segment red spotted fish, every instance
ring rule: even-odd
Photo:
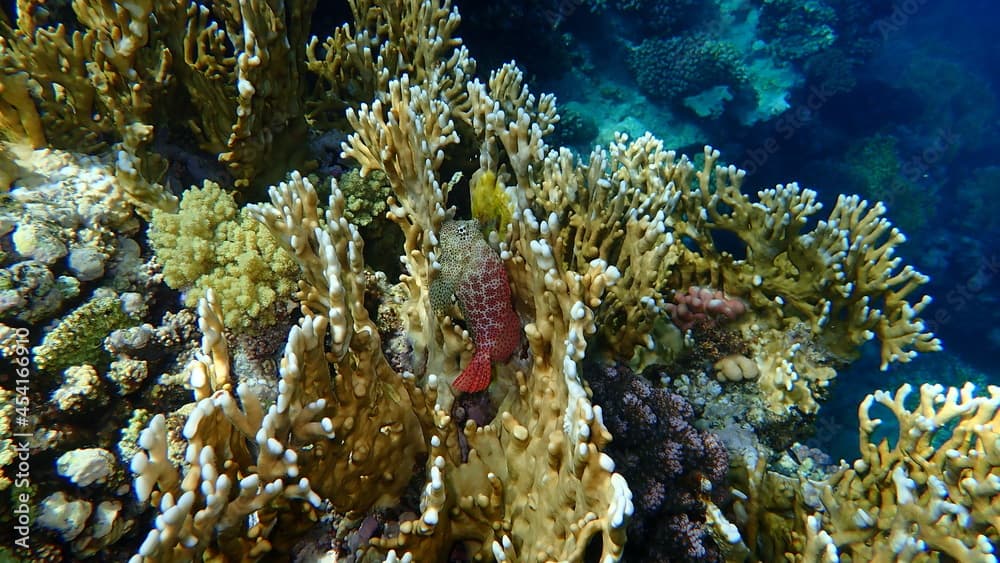
[[[500,258],[483,238],[477,221],[449,221],[443,225],[440,235],[440,259],[441,269],[431,288],[432,303],[439,308],[448,303],[453,295],[472,335],[475,349],[472,359],[452,384],[455,390],[471,393],[484,390],[489,386],[493,362],[505,362],[519,345],[521,330],[520,321],[512,306],[511,294],[506,271]]]

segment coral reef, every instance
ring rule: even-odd
[[[8,483],[15,444],[0,435],[5,504],[28,494],[35,502],[33,543],[16,554],[30,561],[105,557],[133,561],[328,559],[355,561],[507,561],[807,559],[839,551],[855,560],[886,555],[891,547],[988,560],[994,487],[991,430],[1000,397],[925,387],[917,410],[907,410],[905,386],[897,395],[878,394],[862,405],[863,459],[823,479],[824,464],[789,462],[811,422],[836,371],[876,339],[883,369],[941,346],[919,317],[930,300],[918,293],[926,278],[893,254],[905,238],[885,217],[883,204],[843,195],[824,217],[816,193],[792,183],[744,194],[744,174],[709,146],[694,160],[667,149],[656,136],[620,134],[583,156],[548,143],[560,118],[552,95],[534,95],[514,62],[476,78],[475,62],[456,35],[460,15],[448,0],[350,0],[350,18],[328,37],[307,39],[316,2],[136,2],[69,3],[58,26],[38,3],[20,2],[16,19],[0,19],[0,128],[14,162],[0,173],[10,192],[0,196],[0,314],[5,322],[53,325],[30,335],[31,389],[1,377],[0,399],[30,402],[30,412],[0,408],[0,430],[31,426],[23,442],[37,466],[30,487]],[[640,66],[673,95],[690,98],[720,85],[756,95],[749,114],[766,115],[789,83],[771,80],[776,98],[764,96],[774,52],[690,33],[638,47]],[[891,409],[903,428],[895,444],[870,445],[873,400]],[[719,20],[746,32],[759,12],[722,0]],[[3,354],[28,358],[28,340],[0,325]],[[629,1],[614,7],[676,20],[650,2]],[[217,184],[196,161],[206,155],[226,167]],[[679,19],[695,18],[693,2],[673,2]],[[310,159],[339,141],[339,159]],[[178,201],[172,191],[188,176],[197,178]],[[26,147],[63,146],[92,155]],[[679,66],[687,75],[648,67]],[[265,202],[253,188],[269,185]]]
[[[108,158],[88,157],[80,158],[70,153],[54,150],[31,151],[20,145],[12,145],[10,153],[17,168],[13,189],[0,198],[0,237],[6,250],[2,256],[0,275],[0,320],[15,320],[40,325],[52,319],[87,287],[106,275],[117,278],[111,283],[119,288],[128,284],[127,278],[142,275],[131,271],[133,258],[139,248],[134,239],[139,226],[126,199],[121,181],[114,176]]]
[[[602,0],[596,4],[602,3],[606,5],[610,5],[621,13],[633,15],[642,22],[642,27],[652,32],[665,35],[678,33],[695,23],[697,17],[703,14],[710,7],[695,0],[615,0],[609,3]]]
[[[618,61],[625,58],[633,79],[645,95],[675,111],[637,111],[637,118],[647,123],[664,120],[673,129],[680,124],[700,131],[699,142],[710,137],[721,119],[731,128],[736,120],[745,130],[755,124],[771,122],[781,133],[785,124],[811,120],[816,109],[836,93],[853,90],[861,64],[872,57],[881,38],[872,21],[885,14],[887,3],[832,0],[720,0],[712,2],[625,0],[594,0],[587,2],[597,14],[576,25],[566,42],[590,44],[588,63],[595,67],[581,72],[582,78],[594,74],[616,76]],[[601,42],[589,42],[586,36],[601,28]],[[620,52],[608,58],[600,53],[609,48]],[[577,97],[568,87],[562,94]],[[644,129],[636,129],[629,132],[639,135]],[[795,105],[795,114],[785,113]]]
[[[462,50],[436,70],[389,80],[383,96],[346,113],[353,131],[343,149],[366,173],[381,170],[392,188],[389,216],[404,230],[403,274],[394,306],[411,346],[399,372],[385,359],[380,331],[366,307],[367,286],[360,233],[344,216],[345,197],[334,181],[324,218],[312,183],[298,174],[270,190],[271,204],[249,206],[299,264],[303,278],[297,295],[304,317],[290,335],[280,372],[279,395],[270,407],[233,379],[213,298],[202,303],[203,354],[188,371],[197,404],[181,435],[167,433],[164,419],[154,419],[134,465],[141,498],[152,497],[164,516],[139,552],[149,558],[222,554],[232,557],[282,548],[268,532],[295,513],[314,513],[323,498],[355,522],[381,507],[403,504],[411,478],[424,471],[418,510],[400,508],[392,526],[384,525],[357,549],[372,555],[438,559],[459,548],[486,557],[517,559],[580,558],[595,534],[604,556],[619,557],[632,496],[604,449],[610,436],[580,379],[578,364],[589,350],[588,334],[597,333],[606,353],[627,357],[649,341],[655,319],[666,312],[664,289],[706,282],[742,298],[754,313],[741,329],[756,344],[762,394],[777,410],[817,408],[807,382],[781,382],[801,370],[822,382],[835,375],[811,355],[821,344],[847,357],[859,343],[881,334],[885,364],[937,346],[905,299],[924,279],[887,258],[899,238],[875,207],[855,198],[842,198],[830,217],[807,235],[799,230],[819,207],[812,192],[790,185],[760,192],[756,203],[740,192],[742,172],[715,164],[719,152],[707,148],[701,171],[648,136],[630,142],[625,136],[579,163],[570,151],[548,150],[544,140],[557,118],[552,98],[531,96],[515,66],[506,64],[485,82],[461,80]],[[514,206],[511,221],[499,245],[528,342],[526,359],[495,367],[505,374],[489,390],[500,406],[496,418],[455,428],[448,413],[453,398],[444,382],[458,373],[471,342],[452,317],[441,313],[437,279],[449,283],[447,197],[458,181],[439,178],[446,151],[464,136],[480,147],[479,174],[492,173]],[[257,513],[260,522],[244,540],[226,544],[194,527],[208,513],[222,538],[230,520]],[[714,250],[711,231],[730,230],[748,245],[743,259]],[[167,463],[167,444],[176,439],[187,445],[189,465],[181,474]],[[705,510],[730,545],[734,531],[717,510]],[[559,484],[553,495],[535,496],[540,480]],[[795,346],[776,336],[802,324]],[[895,292],[879,310],[870,298],[879,292]],[[241,487],[236,502],[216,492],[237,484]],[[222,473],[216,456],[235,461]],[[675,531],[692,530],[678,520]],[[556,524],[543,538],[538,530]]]
[[[989,207],[980,204],[989,199],[995,186],[1000,185],[1000,166],[987,166],[971,170],[968,178],[956,191],[956,196],[962,206],[968,210],[969,215],[967,224],[978,230],[982,230],[988,233],[1000,233],[1000,220],[995,213],[989,213]]]
[[[869,197],[884,202],[901,228],[912,234],[922,232],[933,217],[933,211],[940,206],[941,198],[937,186],[918,183],[918,178],[910,169],[909,165],[900,155],[897,138],[887,135],[876,135],[858,140],[849,148],[844,161],[848,176],[859,183],[859,191]]]
[[[793,0],[765,0],[761,7],[759,31],[762,37],[768,38],[769,49],[782,59],[793,60],[811,56],[832,46],[836,39],[837,15],[835,10],[822,0],[808,0],[804,2]]]
[[[684,36],[667,39],[646,39],[630,53],[628,63],[640,87],[650,97],[671,101],[693,95],[719,85],[735,91],[748,79],[742,60],[734,47],[724,42],[696,36]]]
[[[173,207],[175,200],[156,180],[165,167],[162,159],[147,150],[153,136],[152,117],[154,99],[166,93],[172,56],[150,28],[153,1],[142,0],[128,5],[130,10],[109,2],[96,5],[80,2],[72,2],[76,25],[46,25],[43,19],[48,12],[19,5],[13,28],[8,21],[0,22],[0,58],[4,68],[0,110],[3,114],[4,137],[40,148],[47,145],[93,153],[111,145],[117,154],[114,161],[121,185],[132,201],[145,209]]]
[[[367,549],[406,551],[419,560],[439,559],[458,541],[484,555],[530,553],[532,558],[580,558],[593,534],[603,535],[603,550],[611,556],[621,551],[625,517],[631,510],[624,482],[600,447],[609,439],[573,372],[563,375],[564,357],[579,358],[593,315],[568,313],[598,299],[608,281],[593,270],[570,291],[543,286],[543,278],[571,279],[576,273],[559,274],[554,263],[533,274],[533,295],[552,312],[538,315],[546,324],[528,331],[535,358],[529,373],[517,373],[512,403],[487,427],[457,429],[448,422],[445,376],[455,373],[466,339],[446,320],[438,322],[427,297],[438,233],[446,216],[443,206],[448,187],[434,180],[439,147],[454,141],[447,103],[427,95],[424,89],[439,92],[448,74],[436,71],[422,87],[409,87],[407,77],[389,82],[387,102],[401,121],[386,122],[381,100],[348,115],[355,129],[348,152],[367,170],[378,167],[384,170],[394,191],[389,214],[406,233],[403,317],[414,342],[413,375],[395,373],[383,357],[378,334],[364,306],[365,284],[359,232],[343,218],[344,196],[334,185],[323,228],[317,214],[317,198],[308,181],[298,176],[272,191],[273,206],[252,207],[257,217],[270,227],[303,268],[304,282],[298,294],[305,316],[286,346],[278,401],[265,412],[244,387],[232,385],[219,334],[221,324],[210,300],[201,307],[205,357],[190,370],[199,407],[184,425],[192,475],[210,476],[200,490],[211,491],[239,482],[247,502],[209,507],[225,498],[217,494],[201,496],[195,477],[184,478],[185,486],[165,461],[166,428],[157,418],[142,443],[146,451],[134,465],[142,498],[158,489],[157,503],[172,516],[150,535],[140,552],[147,557],[214,552],[251,553],[270,548],[264,527],[255,541],[222,545],[193,528],[195,506],[219,516],[258,513],[263,524],[297,512],[278,509],[297,498],[316,501],[316,491],[352,516],[398,500],[414,469],[425,467],[427,481],[418,518],[399,523],[398,536],[375,537]],[[554,497],[524,497],[539,486],[538,480],[560,484]],[[458,432],[464,432],[473,452],[463,464],[456,448]],[[266,440],[255,463],[248,463],[247,439]],[[235,461],[227,475],[215,470],[216,451]],[[482,109],[493,105],[484,88],[473,81],[480,104]],[[520,91],[520,77],[505,74],[512,86],[501,93]],[[327,322],[332,330],[329,353],[322,353]],[[574,498],[575,509],[567,519],[563,498]],[[511,457],[506,441],[511,440],[523,454]],[[253,500],[259,486],[270,493]],[[244,410],[235,410],[234,390]],[[555,531],[539,522],[560,523]],[[361,485],[374,477],[380,486]],[[392,152],[372,149],[392,145]],[[400,471],[386,472],[388,462]],[[327,382],[332,367],[334,388]],[[549,404],[543,412],[532,405]]]
[[[753,538],[759,538],[755,548],[762,559],[784,558],[788,560],[836,560],[838,556],[858,560],[944,561],[996,561],[993,547],[998,537],[995,508],[1000,488],[996,481],[995,437],[991,429],[1000,405],[1000,389],[992,386],[981,396],[970,383],[959,389],[927,384],[920,387],[918,402],[911,408],[905,404],[913,389],[905,384],[894,393],[879,391],[866,397],[859,408],[861,457],[850,464],[846,463],[825,479],[814,480],[805,476],[805,468],[790,476],[763,469],[763,463],[748,472],[738,504],[747,545],[754,546]],[[892,439],[883,436],[876,445],[872,436],[884,420],[871,418],[871,409],[877,403],[890,411],[897,426]]]

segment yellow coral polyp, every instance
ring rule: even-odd
[[[474,174],[470,184],[471,205],[473,217],[479,221],[484,235],[488,237],[490,231],[496,231],[502,240],[506,234],[507,228],[512,219],[512,202],[502,186],[498,181],[497,175],[492,170],[479,170]]]

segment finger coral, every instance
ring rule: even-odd
[[[996,508],[1000,493],[995,433],[992,429],[1000,411],[1000,389],[991,385],[981,394],[971,383],[959,388],[922,384],[916,402],[912,400],[913,387],[906,383],[894,392],[878,391],[867,396],[859,407],[861,456],[852,463],[842,462],[840,468],[824,480],[790,477],[759,469],[750,480],[748,502],[740,502],[741,510],[749,509],[754,536],[773,538],[755,548],[763,559],[783,557],[790,561],[835,561],[842,557],[855,561],[958,561],[995,562],[994,546],[1000,537]],[[890,435],[874,440],[878,428],[892,423]],[[874,408],[891,412],[892,419],[871,418]],[[771,517],[752,513],[760,509],[771,512]]]

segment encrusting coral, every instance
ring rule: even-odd
[[[124,311],[122,303],[117,295],[97,296],[86,302],[59,321],[55,329],[48,333],[40,345],[34,349],[35,363],[42,370],[49,372],[57,372],[74,365],[100,362],[106,365],[111,359],[101,346],[104,339],[114,330],[135,324],[136,320]]]

